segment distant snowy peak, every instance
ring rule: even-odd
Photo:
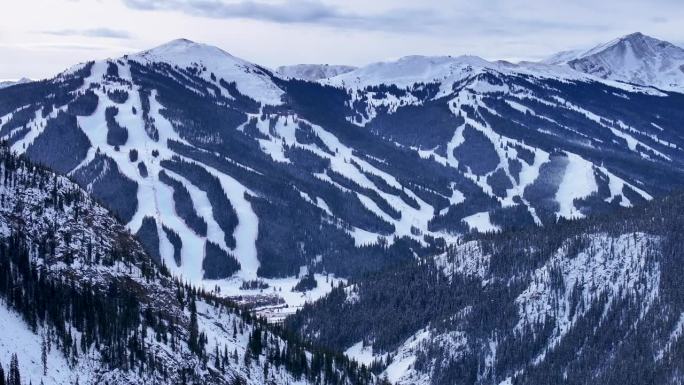
[[[476,56],[424,56],[416,55],[403,57],[397,60],[373,63],[329,78],[320,78],[322,83],[354,89],[362,89],[383,84],[406,88],[421,83],[438,83],[445,89],[450,89],[453,84],[483,72],[494,72],[517,75],[521,74],[544,78],[571,80],[603,79],[606,84],[620,88],[635,87],[619,83],[629,83],[639,86],[654,87],[666,90],[684,92],[684,50],[668,42],[659,40],[640,33],[633,33],[600,45],[588,50],[573,50],[560,52],[540,62],[522,62],[515,64],[504,61],[489,61]],[[643,88],[641,92],[651,92]]]
[[[167,60],[172,60],[174,59],[184,61],[187,56],[208,57],[213,59],[219,57],[228,57],[233,59],[237,59],[227,52],[217,47],[201,43],[199,43],[186,39],[182,38],[173,40],[161,45],[141,52],[133,56],[155,57]]]
[[[343,65],[315,64],[299,64],[295,65],[281,66],[277,68],[277,73],[281,76],[292,79],[310,80],[311,81],[329,78],[353,71],[358,68],[353,66]]]
[[[461,79],[470,74],[475,70],[483,68],[500,68],[502,64],[490,62],[476,56],[427,56],[413,55],[400,58],[395,61],[377,62],[329,79],[326,83],[348,87],[361,88],[369,86],[384,84],[392,84],[402,88],[411,86],[417,83],[444,83]]]
[[[8,87],[13,85],[26,83],[32,81],[31,79],[24,77],[18,80],[6,80],[0,81],[0,89]]]
[[[599,45],[584,53],[581,57],[586,57],[615,50],[622,50],[627,46],[631,46],[635,54],[638,59],[647,59],[652,56],[663,55],[677,57],[684,57],[684,49],[676,46],[666,41],[661,40],[636,32],[613,40],[607,43]]]
[[[354,89],[363,89],[367,87],[382,85],[392,85],[402,88],[409,88],[417,84],[439,84],[441,91],[438,95],[442,96],[452,90],[454,84],[486,72],[511,75],[523,74],[537,77],[570,80],[582,80],[590,77],[567,67],[542,63],[529,62],[513,63],[505,61],[489,61],[477,56],[426,56],[415,55],[403,57],[394,61],[380,62],[374,63],[334,77],[320,80],[322,83]]]
[[[554,65],[560,65],[565,64],[569,61],[573,60],[579,57],[586,50],[579,49],[575,50],[568,50],[559,52],[552,55],[539,62],[543,64]]]
[[[128,56],[128,59],[144,63],[162,62],[183,68],[194,68],[202,70],[202,77],[215,82],[222,79],[228,82],[235,82],[238,90],[242,93],[264,104],[277,105],[281,104],[281,98],[283,91],[275,85],[271,78],[271,73],[266,69],[257,65],[234,56],[217,47],[184,39],[177,39],[152,49]],[[212,80],[212,73],[217,78]]]
[[[684,49],[665,41],[659,40],[637,32],[597,46],[587,51],[568,51],[553,55],[542,63],[566,65],[578,71],[606,79],[655,87],[667,90],[684,92]]]

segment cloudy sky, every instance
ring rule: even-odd
[[[684,46],[684,5],[680,0],[314,0],[3,0],[0,27],[0,79],[13,79],[25,76],[37,79],[50,76],[78,62],[117,56],[149,48],[179,37],[216,45],[237,56],[269,67],[298,63],[328,63],[361,65],[411,54],[438,55],[474,54],[488,59],[537,60],[557,51],[587,47],[637,31]]]

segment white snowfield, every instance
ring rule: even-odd
[[[42,351],[43,338],[40,334],[31,331],[25,321],[16,312],[9,310],[4,301],[0,301],[0,324],[2,328],[0,335],[0,362],[7,373],[12,355],[17,353],[19,366],[23,382],[35,384],[54,385],[58,385],[75,383],[78,379],[81,383],[90,384],[94,376],[93,367],[88,369],[85,359],[82,365],[72,368],[60,350],[54,346],[47,355],[47,372],[43,376]]]
[[[347,280],[330,275],[314,274],[317,285],[314,289],[304,292],[292,291],[306,272],[306,268],[302,268],[302,272],[298,276],[286,278],[260,278],[259,280],[269,285],[267,289],[241,289],[243,280],[237,277],[220,280],[208,280],[204,281],[206,287],[217,288],[223,296],[244,298],[238,302],[247,303],[256,298],[263,300],[271,299],[273,303],[257,306],[254,311],[272,323],[278,323],[301,308],[307,303],[313,302],[325,296],[335,287],[347,284]]]

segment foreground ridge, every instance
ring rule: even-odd
[[[305,345],[279,328],[270,326],[233,302],[172,279],[164,266],[159,266],[146,254],[138,241],[103,208],[72,182],[11,154],[4,145],[0,150],[0,299],[0,317],[4,331],[0,335],[0,366],[13,362],[7,373],[19,373],[24,382],[51,384],[143,384],[265,384],[319,383],[332,384],[368,384],[381,383],[364,368],[340,355]]]
[[[437,255],[420,258],[334,291],[317,303],[305,306],[303,311],[288,320],[288,327],[299,330],[302,335],[341,350],[376,369],[381,375],[398,384],[451,384],[456,378],[461,384],[498,384],[580,383],[589,384],[656,383],[678,383],[682,371],[684,310],[681,300],[682,247],[684,243],[684,195],[679,194],[654,201],[645,205],[585,219],[561,222],[551,226],[468,237]]]

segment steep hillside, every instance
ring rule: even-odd
[[[219,286],[223,295],[259,298],[257,303],[282,304],[285,313],[328,292],[337,283],[411,258],[414,254],[425,255],[465,233],[553,223],[560,217],[579,217],[629,206],[682,187],[684,183],[682,126],[684,95],[604,80],[566,68],[537,64],[491,63],[475,57],[413,57],[368,66],[319,82],[280,78],[263,67],[242,60],[216,48],[180,39],[151,50],[115,59],[78,65],[50,80],[13,86],[0,91],[0,137],[7,138],[13,150],[70,177],[118,216],[141,240],[148,254],[165,264],[173,275],[211,290]]]
[[[619,210],[610,215],[564,222],[552,226],[468,237],[435,257],[422,258],[335,290],[317,304],[309,305],[286,323],[308,337],[346,351],[349,355],[369,364],[377,372],[400,384],[615,384],[680,384],[682,371],[684,310],[682,283],[684,235],[684,196],[678,195],[635,208]]]
[[[46,384],[266,384],[373,384],[377,380],[365,369],[339,355],[305,345],[277,328],[271,327],[230,302],[172,279],[167,269],[154,263],[137,240],[85,191],[69,180],[12,155],[3,145],[0,149],[0,321],[4,330],[0,335],[0,367],[13,378],[19,372],[23,383]]]

